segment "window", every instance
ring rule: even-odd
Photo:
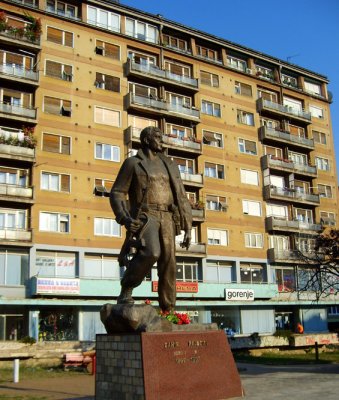
[[[129,114],[127,118],[128,118],[128,126],[129,126],[133,128],[133,134],[136,134],[140,135],[141,130],[145,128],[145,127],[152,126],[157,127],[157,121],[155,120],[150,119],[132,115]]]
[[[210,146],[222,148],[223,146],[223,135],[220,133],[213,132],[211,131],[203,130],[203,143]]]
[[[301,113],[303,109],[302,101],[286,97],[283,97],[283,104],[288,110],[298,114],[299,113]]]
[[[179,62],[168,61],[170,60],[165,60],[165,70],[175,75],[186,77],[190,77],[191,75],[191,67],[187,65],[178,63]]]
[[[220,196],[211,195],[207,195],[206,198],[206,206],[207,210],[214,211],[226,211],[228,206],[227,207],[226,197]]]
[[[298,86],[298,82],[297,78],[284,74],[282,74],[282,84],[288,86],[292,86],[290,87],[297,88]]]
[[[258,98],[262,98],[265,100],[276,103],[278,102],[278,96],[276,92],[274,92],[264,89],[258,89]]]
[[[287,206],[272,204],[266,204],[266,213],[267,217],[271,217],[270,216],[284,220],[288,219],[288,211]]]
[[[256,70],[256,75],[260,77],[265,79],[272,80],[274,79],[274,74],[272,69],[264,67],[257,65],[255,66]]]
[[[325,145],[327,144],[327,138],[326,134],[322,132],[316,131],[313,130],[312,132],[313,138],[315,143]]]
[[[97,196],[109,196],[109,194],[113,185],[114,181],[113,181],[106,179],[102,179],[96,178],[94,184],[95,184],[94,193]]]
[[[4,167],[0,167],[0,185],[12,185],[22,187],[27,187],[29,180],[29,171],[27,170]]]
[[[228,231],[226,230],[212,229],[208,228],[207,231],[208,244],[211,245],[216,245],[227,246],[228,244]]]
[[[308,159],[306,154],[298,153],[290,151],[288,151],[288,158],[295,164],[304,165],[308,165]]]
[[[70,191],[70,175],[53,173],[47,172],[42,172],[41,175],[41,189],[44,190],[61,192],[65,192],[69,193]]]
[[[119,93],[120,91],[120,78],[116,77],[115,77],[101,73],[96,72],[96,74],[95,87],[98,88]]]
[[[64,64],[49,60],[46,60],[45,67],[45,75],[48,76],[65,80],[71,82],[73,77],[72,72],[72,67],[73,66]]]
[[[180,173],[195,174],[194,161],[190,159],[179,158],[177,157],[172,157],[173,161],[175,161],[178,166]]]
[[[59,1],[55,0],[47,0],[46,3],[46,11],[54,13],[71,18],[76,18],[78,14],[78,9],[76,6]]]
[[[204,175],[207,177],[220,179],[224,179],[224,167],[223,165],[206,162],[205,161]]]
[[[48,26],[47,27],[47,41],[48,41],[68,47],[73,47],[73,33],[71,32],[64,31],[59,29]]]
[[[188,46],[187,41],[173,36],[167,34],[163,34],[162,38],[163,40],[163,44],[166,46],[179,50],[187,52],[188,50]]]
[[[66,136],[57,135],[55,134],[43,133],[42,142],[42,150],[45,151],[56,153],[65,154],[69,155],[71,152],[71,138]]]
[[[325,225],[335,226],[336,224],[336,216],[334,212],[322,211],[320,211],[320,222]]]
[[[247,125],[254,126],[254,114],[252,113],[241,110],[237,110],[237,121],[238,123]]]
[[[22,107],[28,109],[32,107],[32,93],[24,92],[21,91],[4,88],[0,88],[0,101],[4,104],[14,106],[14,110],[18,110],[19,109],[15,107]],[[20,115],[22,111],[20,109]]]
[[[287,251],[290,249],[290,245],[289,238],[286,236],[278,235],[274,235],[269,237],[269,242],[270,248],[274,248],[276,252],[277,251],[280,252]]]
[[[70,233],[70,215],[61,213],[40,212],[39,227],[39,231],[55,232],[62,233]]]
[[[221,112],[220,105],[216,103],[211,102],[204,100],[202,100],[202,107],[201,112],[205,114],[210,115],[221,118]]]
[[[157,29],[156,27],[140,21],[132,19],[126,17],[126,32],[125,30],[126,35],[134,37],[138,39],[154,43],[157,43]]]
[[[252,95],[252,88],[250,85],[242,83],[241,82],[235,81],[235,93],[240,95],[247,96],[251,97]]]
[[[205,71],[201,71],[200,74],[200,79],[201,83],[212,87],[219,87],[219,76],[215,74],[210,73]]]
[[[120,279],[120,269],[117,257],[112,256],[103,254],[85,254],[83,272],[81,276],[83,278],[106,279]]]
[[[120,127],[120,111],[115,110],[102,107],[98,106],[94,106],[94,119],[95,123],[106,125],[114,126],[116,127]]]
[[[114,220],[116,219],[109,218],[105,218],[97,217],[95,218],[94,219],[94,234],[98,236],[105,236],[120,237],[121,235],[121,228],[119,224]]]
[[[71,101],[45,96],[44,99],[44,112],[47,113],[51,114],[64,116],[69,117],[71,117]]]
[[[6,285],[10,286],[25,285],[27,278],[28,280],[29,259],[29,255],[27,252],[18,250],[10,250],[2,249],[0,252],[0,286]]]
[[[26,228],[26,211],[24,210],[7,209],[1,208],[0,211],[0,230],[25,230]]]
[[[332,198],[332,190],[331,186],[322,184],[318,184],[318,192],[320,196],[321,197]]]
[[[265,155],[269,155],[270,157],[274,156],[272,157],[282,158],[283,153],[282,150],[282,149],[270,146],[266,146],[265,144],[264,149],[264,151]]]
[[[273,282],[275,282],[278,286],[278,291],[281,292],[289,292],[294,291],[296,287],[295,276],[295,272],[293,267],[290,268],[284,267],[277,268],[272,268]]]
[[[174,106],[190,108],[192,104],[192,100],[190,97],[176,94],[175,93],[167,92],[166,93],[166,99],[170,104]]]
[[[112,31],[116,32],[120,32],[120,15],[98,8],[90,6],[87,6],[87,23]]]
[[[313,218],[313,214],[312,210],[304,209],[300,208],[296,208],[294,209],[295,213],[295,219],[300,222],[311,224],[313,224],[314,220]]]
[[[176,138],[194,140],[193,129],[191,128],[186,127],[177,125],[170,124],[166,124],[166,134]]]
[[[312,117],[322,119],[324,118],[324,110],[322,108],[315,106],[311,105],[309,106],[309,110],[310,112]]]
[[[265,128],[273,129],[280,128],[280,124],[279,121],[262,117],[260,117],[260,126],[267,127]]]
[[[15,67],[16,68],[25,69],[28,71],[34,71],[34,58],[23,54],[19,54],[3,50],[1,50],[0,53],[0,63],[7,66],[13,67],[13,63]],[[5,69],[4,72],[6,71]]]
[[[259,176],[257,171],[241,169],[240,171],[241,179],[241,183],[258,186],[259,184]]]
[[[234,272],[233,271],[234,269],[232,264],[225,262],[221,261],[207,260],[206,275],[204,278],[204,282],[227,283],[234,282],[233,276]]]
[[[196,51],[198,56],[211,60],[211,61],[220,62],[217,51],[204,47],[205,46],[196,45]]]
[[[255,155],[257,154],[257,151],[256,142],[248,140],[242,139],[238,139],[238,142],[239,152],[248,154]]]
[[[315,157],[315,162],[316,166],[319,170],[328,171],[330,170],[330,163],[328,159],[320,157]]]
[[[260,233],[245,232],[244,237],[245,235],[245,247],[250,248],[263,248],[263,235]]]
[[[198,282],[199,280],[199,272],[198,263],[196,262],[188,263],[190,262],[177,262],[176,267],[176,279],[177,281],[188,282]]]
[[[264,270],[263,266],[259,264],[245,263],[241,263],[240,266],[240,271],[241,283],[263,283],[264,281],[263,274]]]
[[[128,86],[130,94],[131,93],[132,93],[137,96],[147,97],[151,99],[156,99],[157,97],[157,89],[152,87],[135,83],[129,82],[129,86]]]
[[[128,53],[128,57],[133,63],[144,66],[157,66],[156,57],[145,53],[136,52],[136,51],[129,50]]]
[[[96,40],[95,54],[99,55],[117,60],[120,60],[120,47],[117,45],[99,40]]]
[[[304,83],[305,91],[311,94],[319,96],[322,96],[321,88],[321,84],[317,83],[315,83],[309,82],[305,80]]]
[[[257,201],[248,200],[244,200],[242,201],[243,209],[243,213],[247,215],[254,216],[261,216],[261,203]]]
[[[109,161],[120,162],[120,149],[118,146],[110,145],[111,144],[96,143],[95,152],[95,158],[98,159]]]
[[[61,252],[47,251],[37,250],[36,255],[36,259],[35,264],[39,269],[39,276],[46,277],[61,277],[76,278],[76,268],[77,266],[76,253],[72,252]]]
[[[296,247],[299,251],[304,252],[310,252],[314,251],[315,243],[315,239],[299,237],[296,237],[295,242]]]
[[[231,68],[239,70],[245,72],[247,68],[247,64],[246,61],[240,59],[232,56],[227,56],[227,66]]]

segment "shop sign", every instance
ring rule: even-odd
[[[80,294],[80,279],[73,279],[51,278],[37,278],[36,290],[36,294],[70,294],[68,295]]]
[[[252,289],[225,289],[225,296],[227,301],[253,301],[254,299],[254,290]]]
[[[198,291],[198,282],[176,282],[176,291],[180,293],[197,293]],[[158,281],[152,281],[152,290],[153,292],[157,292],[158,290]]]

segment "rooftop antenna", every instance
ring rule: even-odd
[[[296,54],[289,56],[286,58],[287,62],[290,62],[291,59],[300,55],[300,53],[299,53],[297,54]]]

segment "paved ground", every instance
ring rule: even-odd
[[[339,396],[338,392],[339,364],[331,365],[303,366],[280,366],[280,367],[238,363],[242,382],[245,392],[245,400],[337,400]],[[16,396],[31,396],[31,399],[39,399],[43,398],[47,399],[62,400],[74,399],[81,400],[94,400],[95,386],[94,376],[88,375],[68,377],[33,380],[29,381],[22,381],[16,384],[9,382],[0,385],[0,399],[10,398]],[[177,398],[177,400],[186,400]],[[2,397],[6,395],[9,397]]]

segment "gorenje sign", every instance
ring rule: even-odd
[[[254,290],[252,289],[225,289],[226,299],[226,300],[231,301],[253,301],[254,299]]]

